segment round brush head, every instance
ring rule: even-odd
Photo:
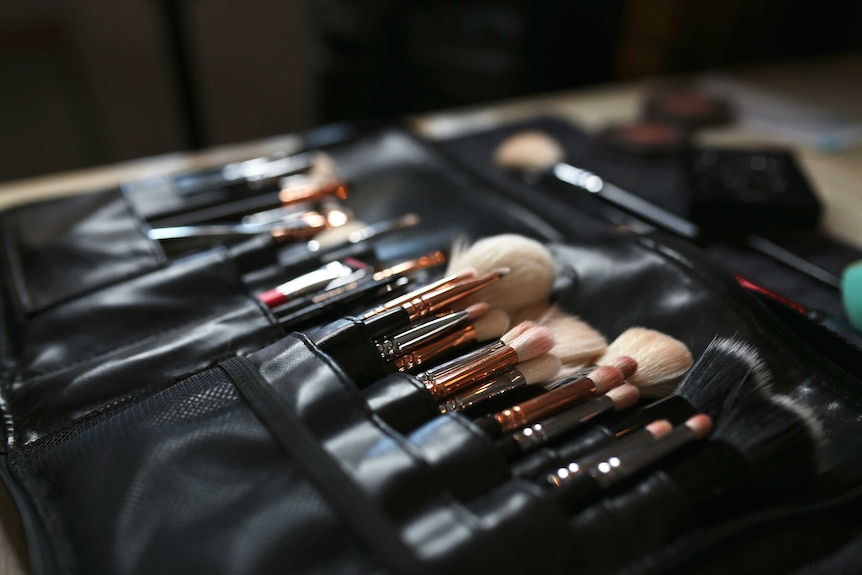
[[[555,263],[549,251],[538,241],[515,234],[505,234],[484,238],[470,245],[462,240],[456,241],[451,252],[447,275],[469,267],[475,268],[480,275],[501,268],[508,268],[509,272],[501,279],[470,298],[466,302],[482,300],[494,307],[499,307],[511,315],[530,305],[547,300],[553,288],[556,275]]]
[[[611,361],[619,356],[628,356],[637,360],[637,370],[629,379],[629,383],[638,386],[645,397],[663,397],[669,394],[675,385],[691,366],[693,359],[686,345],[668,335],[658,331],[641,327],[634,327],[625,331],[610,344],[604,354],[597,360],[597,364],[602,365]]]
[[[585,321],[565,312],[556,306],[539,303],[529,307],[519,313],[520,317],[528,318],[537,324],[549,328],[554,335],[555,345],[551,352],[559,358],[565,364],[569,366],[578,366],[592,363],[607,350],[607,342],[603,336]]]
[[[560,360],[552,354],[546,353],[536,358],[518,364],[516,368],[520,371],[528,385],[542,384],[551,380],[555,377],[560,368]]]
[[[494,163],[503,168],[522,171],[542,171],[563,160],[565,156],[565,152],[560,144],[547,133],[536,130],[530,130],[517,133],[505,139],[496,149],[493,156]]]
[[[549,352],[554,344],[553,334],[546,328],[539,326],[534,326],[512,338],[508,345],[516,352],[519,363],[536,358]]]
[[[521,321],[516,324],[500,338],[505,344],[510,344],[512,340],[527,331],[538,326],[533,321]]]

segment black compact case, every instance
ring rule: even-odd
[[[633,325],[661,330],[686,343],[696,358],[715,336],[735,336],[754,345],[774,375],[775,388],[811,409],[824,425],[822,460],[816,484],[770,505],[748,500],[726,521],[693,525],[680,533],[663,524],[661,510],[633,508],[626,511],[654,528],[634,545],[590,536],[533,483],[515,478],[491,441],[465,416],[439,415],[415,383],[400,375],[358,377],[373,371],[353,346],[359,328],[348,319],[297,332],[286,331],[254,295],[261,273],[277,264],[263,257],[251,275],[231,249],[217,248],[172,261],[142,231],[147,224],[134,197],[108,191],[23,206],[0,215],[3,234],[3,406],[5,438],[0,472],[22,515],[33,574],[225,573],[723,573],[813,573],[861,562],[859,517],[862,512],[862,352],[791,308],[747,290],[696,247],[658,233],[627,234],[560,192],[517,182],[490,165],[491,151],[505,131],[434,146],[397,127],[384,127],[328,143],[327,150],[356,188],[348,203],[360,219],[371,222],[416,212],[423,223],[377,244],[378,258],[392,260],[449,247],[454,239],[515,232],[547,243],[557,263],[554,302],[599,329],[610,340]],[[487,164],[458,153],[467,147]]]

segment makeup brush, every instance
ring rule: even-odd
[[[353,256],[363,251],[370,242],[419,224],[419,217],[415,214],[407,214],[398,218],[382,221],[367,225],[360,221],[352,220],[343,225],[326,230],[316,235],[306,243],[283,247],[277,252],[276,259],[285,275],[294,276],[314,269],[324,263]]]
[[[416,376],[438,403],[473,385],[492,378],[511,369],[517,364],[533,359],[547,353],[553,345],[553,337],[548,329],[536,326],[528,328],[502,345],[490,344],[472,354],[468,362],[451,362],[430,369]]]
[[[605,394],[569,408],[562,412],[520,429],[500,440],[500,449],[512,459],[536,450],[549,443],[574,433],[603,415],[628,409],[636,404],[640,396],[638,388],[627,383],[609,390]],[[551,462],[547,462],[544,467],[548,467]]]
[[[563,364],[582,366],[592,364],[606,351],[608,346],[604,336],[586,322],[577,317],[567,313],[556,306],[541,302],[521,310],[516,321],[530,320],[551,330],[555,339],[555,345],[551,352],[560,359]],[[613,356],[622,355],[631,355],[624,353],[618,353]]]
[[[572,406],[604,393],[622,384],[625,377],[633,373],[636,365],[631,359],[630,363],[622,362],[625,372],[618,367],[608,365],[598,367],[587,376],[571,378],[563,384],[544,394],[520,403],[512,407],[478,419],[475,423],[492,437],[496,438],[532,424]]]
[[[451,250],[447,273],[454,273],[460,270],[471,268],[481,274],[502,267],[509,269],[507,276],[498,284],[482,294],[482,300],[494,307],[499,307],[511,315],[516,315],[517,311],[534,303],[547,301],[554,284],[556,273],[555,263],[550,253],[544,245],[535,240],[515,234],[502,234],[481,239],[469,246],[465,241],[457,241]],[[464,303],[474,303],[471,299]]]
[[[750,513],[776,503],[789,494],[797,495],[816,477],[822,429],[809,410],[784,396],[768,397],[761,392],[752,392],[739,401],[718,420],[712,437],[683,458],[675,459],[655,470],[630,489],[584,510],[573,518],[572,525],[576,533],[597,541],[613,537],[619,550],[618,555],[592,558],[598,572],[614,570],[627,562],[661,548],[684,534],[729,520],[738,513]]]
[[[317,293],[308,294],[296,300],[292,300],[286,305],[272,309],[273,313],[284,328],[294,331],[300,331],[344,316],[349,309],[363,304],[367,306],[368,304],[386,297],[391,297],[408,286],[410,280],[407,276],[393,276],[376,280],[366,274],[343,285]]]
[[[668,397],[656,401],[630,414],[594,427],[553,448],[545,447],[518,462],[512,472],[519,477],[535,477],[548,468],[563,461],[576,459],[612,443],[652,421],[666,418],[676,425],[699,412],[703,412],[719,421],[729,398],[741,398],[753,390],[764,392],[769,389],[768,373],[756,351],[749,345],[737,339],[715,338]],[[660,372],[657,377],[664,379]]]
[[[413,371],[419,367],[454,355],[465,348],[474,344],[497,339],[502,336],[509,321],[508,316],[501,310],[494,310],[484,316],[474,320],[470,318],[456,321],[454,327],[448,328],[441,333],[431,332],[388,348],[377,344],[383,358],[388,361],[399,371],[404,372]],[[475,304],[467,310],[475,310],[480,304]]]
[[[615,444],[585,458],[568,463],[547,476],[543,482],[549,495],[566,510],[573,511],[632,477],[642,473],[665,458],[707,437],[712,429],[712,419],[704,414],[697,414],[681,425],[668,430],[667,422],[646,425],[644,440]]]
[[[536,131],[516,134],[501,142],[494,155],[494,160],[501,167],[528,174],[534,180],[537,174],[545,174],[559,181],[585,191],[657,227],[687,239],[697,239],[700,234],[698,227],[692,223],[604,180],[599,176],[589,171],[571,165],[562,161],[565,155],[561,146],[548,134]]]
[[[641,327],[632,327],[620,334],[607,348],[603,355],[595,362],[599,366],[619,356],[629,356],[637,361],[638,369],[628,381],[641,389],[641,394],[646,397],[665,397],[692,365],[693,360],[690,352],[685,344],[668,335],[658,331]]]
[[[490,400],[517,389],[532,385],[541,385],[553,379],[560,369],[560,360],[550,352],[534,359],[517,364],[515,368],[492,380],[486,381],[451,398],[440,405],[440,413],[451,413],[466,410],[483,402]]]
[[[381,313],[375,311],[365,314],[363,321],[368,337],[373,340],[398,331],[410,326],[412,322],[436,312],[447,309],[453,304],[487,288],[505,275],[506,270],[501,269],[475,277],[469,277],[455,281],[450,278],[444,278],[443,286],[430,292],[424,289],[417,290],[420,295],[413,297],[413,294],[397,298],[399,304]],[[393,302],[387,302],[384,307],[391,306]]]
[[[325,230],[329,224],[324,216],[316,212],[306,212],[300,216],[268,225],[235,224],[231,223],[149,228],[146,233],[149,239],[161,242],[163,249],[171,253],[197,248],[208,247],[221,241],[236,240],[261,235],[266,237],[266,241],[275,243],[296,241],[308,238]]]

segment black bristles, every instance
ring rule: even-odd
[[[754,388],[767,393],[769,384],[768,372],[755,349],[748,344],[737,339],[723,338],[716,338],[709,345],[695,364],[675,388],[674,393],[686,399],[699,410],[716,419],[720,418],[723,411],[732,406],[732,402],[739,401]]]
[[[760,393],[749,393],[745,399],[736,402],[717,423],[712,437],[732,445],[747,461],[751,477],[757,478],[756,485],[774,494],[776,489],[786,490],[805,483],[816,473],[818,445],[821,437],[820,424],[809,411],[786,396],[768,397]]]

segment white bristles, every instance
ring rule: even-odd
[[[337,245],[348,240],[350,234],[366,228],[367,224],[359,220],[354,219],[347,222],[343,225],[326,229],[322,231],[314,236],[314,241],[318,243],[321,248],[326,248]]]
[[[554,344],[553,334],[546,328],[538,326],[527,330],[512,339],[508,345],[516,352],[519,363],[538,357],[549,352]]]
[[[637,360],[637,370],[628,381],[639,388],[645,397],[662,397],[668,394],[691,366],[693,362],[690,351],[683,343],[664,333],[641,327],[633,327],[624,332],[610,344],[605,352],[597,361],[598,366],[611,361],[618,356],[628,356]]]
[[[481,342],[501,338],[506,331],[510,321],[508,315],[504,311],[497,309],[493,309],[488,312],[473,324],[476,331],[476,335],[477,341]]]
[[[335,161],[330,155],[324,152],[316,151],[313,156],[311,166],[308,172],[308,178],[317,181],[327,181],[337,178],[338,173]]]
[[[454,243],[450,256],[447,273],[453,273],[468,267],[475,268],[478,273],[487,273],[499,268],[509,268],[509,272],[500,280],[484,289],[467,301],[486,301],[492,307],[498,307],[513,315],[522,308],[548,299],[554,284],[556,272],[554,261],[549,251],[538,241],[515,234],[504,234],[481,239],[472,245],[468,245],[464,240],[458,240]]]
[[[524,377],[527,384],[529,385],[545,383],[553,379],[560,369],[560,359],[551,354],[547,353],[534,359],[518,364],[517,368]]]
[[[512,340],[522,334],[526,331],[537,326],[533,321],[524,321],[518,323],[507,332],[500,338],[505,344],[511,344]]]
[[[566,313],[555,306],[550,306],[534,320],[536,324],[549,328],[554,335],[555,345],[551,352],[558,357],[563,363],[575,365],[592,363],[607,350],[607,343],[604,337],[587,323],[572,315]]]
[[[565,153],[561,145],[553,138],[544,132],[536,130],[530,130],[517,133],[503,141],[495,150],[493,158],[494,163],[504,168],[520,170],[543,170],[563,160]]]
[[[475,320],[481,318],[489,312],[489,307],[487,303],[481,302],[472,305],[467,308],[466,309],[468,319]]]

